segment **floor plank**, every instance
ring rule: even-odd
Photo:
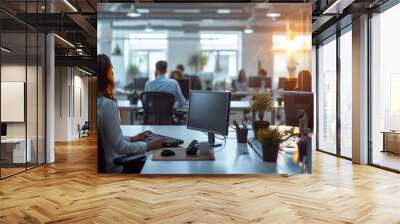
[[[0,223],[400,223],[400,175],[369,166],[353,165],[350,161],[333,157],[319,152],[315,152],[313,164],[313,174],[309,175],[280,176],[276,175],[232,176],[148,176],[105,174],[99,175],[96,171],[96,138],[91,137],[68,143],[58,143],[56,147],[56,163],[40,167],[0,181]]]

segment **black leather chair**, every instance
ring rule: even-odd
[[[162,92],[144,92],[139,96],[143,106],[143,124],[148,125],[169,125],[174,124],[174,118],[173,116],[174,112],[174,108],[175,98],[173,94]]]
[[[122,173],[140,173],[144,165],[146,157],[144,154],[138,154],[134,155],[128,155],[119,157],[115,159],[114,159],[113,163],[116,165],[123,166],[123,170]],[[106,168],[105,152],[102,141],[101,136],[99,131],[98,134],[98,159],[97,157],[98,163],[97,165],[98,173],[106,173],[106,171],[105,166]]]

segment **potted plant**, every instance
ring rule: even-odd
[[[136,90],[135,88],[134,91],[128,95],[128,99],[129,99],[131,105],[136,105],[139,99],[139,95],[137,91]]]
[[[190,57],[189,62],[188,64],[194,68],[196,72],[201,71],[202,71],[208,62],[208,55],[204,53],[200,52],[194,54]]]
[[[270,124],[268,121],[264,121],[264,113],[267,111],[271,111],[272,109],[272,98],[271,94],[261,94],[254,96],[251,102],[251,107],[253,118],[253,130],[256,137],[257,135],[258,130],[263,128],[264,129],[268,128]],[[258,116],[258,121],[257,118],[257,114]]]
[[[257,134],[257,140],[261,143],[262,147],[263,159],[265,161],[272,162],[276,162],[279,150],[280,144],[284,141],[283,134],[276,128],[267,128],[265,129],[260,129]]]

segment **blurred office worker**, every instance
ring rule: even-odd
[[[115,102],[115,84],[111,61],[106,55],[102,54],[97,57],[98,94],[97,101],[97,124],[99,135],[99,139],[103,147],[106,163],[106,172],[121,172],[123,167],[116,166],[113,162],[114,159],[122,155],[135,154],[142,154],[149,150],[160,148],[162,147],[163,142],[159,141],[150,143],[138,142],[151,132],[146,131],[135,136],[129,137],[123,136],[120,126],[120,122],[117,109]]]
[[[167,66],[168,66],[167,62],[161,60],[156,63],[156,68],[155,70],[156,76],[155,80],[151,81],[147,81],[145,85],[145,92],[164,92],[173,94],[175,96],[175,100],[179,103],[180,106],[183,106],[185,103],[185,99],[183,95],[179,85],[177,81],[166,77],[167,70]]]
[[[186,78],[190,79],[191,85],[191,89],[197,90],[201,90],[202,88],[201,82],[198,76],[194,75],[189,75],[185,73],[185,69],[183,65],[182,64],[178,64],[176,68],[176,71],[180,72],[184,78]]]
[[[237,79],[234,81],[233,85],[234,91],[248,91],[248,82],[246,74],[244,69],[241,69],[239,72]]]

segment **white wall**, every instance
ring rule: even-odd
[[[56,126],[55,141],[67,141],[79,138],[78,125],[83,125],[88,119],[88,78],[82,76],[83,74],[77,69],[69,67],[56,67],[56,75],[55,108],[55,124]],[[80,108],[82,111],[80,114]]]

